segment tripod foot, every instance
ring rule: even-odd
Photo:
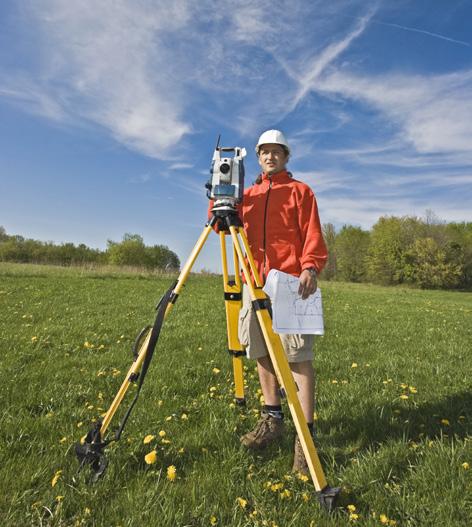
[[[240,406],[244,406],[246,405],[246,401],[245,398],[235,398],[235,401],[236,405]]]
[[[75,452],[80,464],[79,472],[85,464],[91,465],[90,466],[92,474],[91,478],[91,482],[94,483],[103,475],[107,467],[108,463],[103,451],[106,443],[101,442],[100,431],[101,422],[98,422],[93,429],[89,431],[84,441],[75,444]]]
[[[333,488],[331,487],[327,486],[316,494],[321,506],[329,512],[332,512],[336,506],[337,500],[342,488],[338,487]]]

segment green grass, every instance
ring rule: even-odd
[[[339,508],[332,516],[319,509],[311,482],[303,482],[290,474],[294,431],[288,418],[289,433],[281,444],[257,456],[243,450],[237,438],[257,421],[259,387],[253,363],[247,362],[247,407],[233,407],[231,362],[227,354],[221,277],[192,275],[164,328],[139,401],[120,442],[107,448],[109,467],[102,481],[88,486],[86,471],[78,474],[73,445],[90,427],[91,420],[107,409],[131,362],[131,346],[138,331],[153,320],[155,304],[174,278],[142,273],[0,264],[0,524],[10,526],[46,525],[63,526],[209,526],[214,515],[218,526],[378,526],[387,519],[398,526],[472,526],[472,472],[465,463],[472,465],[472,294],[428,291],[323,282],[326,335],[316,342],[318,444],[328,484],[344,488]],[[171,464],[177,468],[177,480],[168,482],[165,473]],[[143,457],[156,448],[157,462],[147,466]],[[147,433],[157,436],[148,445],[142,443]],[[349,513],[348,504],[356,507],[357,520]],[[54,488],[50,483],[58,470],[60,476]],[[271,490],[271,484],[283,483],[283,488]],[[158,434],[164,429],[168,444]],[[244,509],[236,498],[248,501]],[[127,408],[129,397],[119,410]]]

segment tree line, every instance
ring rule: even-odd
[[[472,289],[472,222],[448,223],[438,220],[432,212],[428,212],[425,218],[386,216],[380,218],[369,231],[348,224],[338,230],[330,223],[323,225],[323,233],[328,246],[329,256],[327,264],[322,274],[322,279],[355,282],[367,282],[385,285],[408,284],[419,288],[440,289]],[[91,263],[138,266],[154,269],[179,269],[180,261],[176,254],[164,245],[145,246],[142,236],[136,234],[125,234],[121,242],[108,241],[106,251],[90,248],[83,244],[75,245],[71,243],[57,244],[27,239],[17,235],[9,235],[0,226],[0,261],[26,262],[64,265],[87,264]]]
[[[417,287],[426,289],[472,289],[472,222],[448,223],[438,220],[433,213],[428,212],[425,219],[411,216],[398,217],[392,216],[380,218],[370,231],[346,224],[337,232],[333,224],[324,224],[323,230],[329,251],[328,262],[322,275],[324,279],[357,282],[369,282],[384,285],[410,284]]]
[[[76,245],[72,243],[55,244],[51,242],[44,242],[25,238],[19,235],[8,235],[4,228],[0,226],[0,261],[10,262],[50,264],[55,265],[80,265],[89,264],[138,266],[150,269],[177,270],[181,266],[178,256],[166,246],[160,245],[146,246],[142,237],[137,234],[125,234],[121,242],[108,240],[106,250],[93,249],[83,244]]]

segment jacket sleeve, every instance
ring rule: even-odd
[[[316,199],[312,191],[308,189],[304,194],[298,210],[299,216],[299,225],[302,237],[303,246],[300,261],[301,269],[315,268],[316,272],[320,273],[324,267],[327,261],[328,253],[322,232]]]

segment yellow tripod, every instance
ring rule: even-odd
[[[264,291],[247,239],[235,209],[214,211],[211,219],[204,228],[176,282],[166,293],[158,306],[158,313],[154,327],[144,329],[138,337],[135,346],[135,359],[112,403],[105,415],[76,447],[76,453],[82,466],[87,463],[91,465],[95,481],[106,470],[106,463],[102,450],[108,443],[119,438],[125,423],[136,401],[139,389],[131,406],[127,412],[114,439],[104,441],[103,439],[111,421],[131,384],[135,383],[141,377],[139,387],[140,388],[156,344],[161,325],[172,309],[184,285],[198,256],[215,224],[219,224],[228,340],[228,349],[232,357],[235,386],[235,398],[241,405],[245,401],[242,357],[246,354],[238,339],[237,328],[238,315],[241,303],[241,287],[240,267],[245,278],[251,299],[279,384],[285,395],[320,503],[325,508],[330,511],[334,508],[340,489],[328,486],[318,455],[298,398],[296,385],[279,336],[273,331],[271,316],[268,309],[268,298]],[[234,265],[234,281],[229,279],[226,245],[226,236],[231,236]]]

